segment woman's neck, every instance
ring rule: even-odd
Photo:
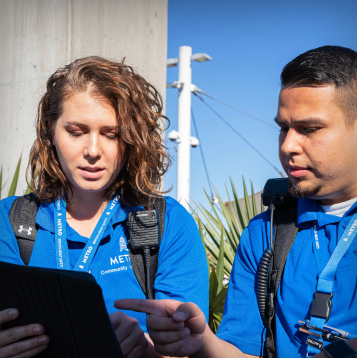
[[[103,193],[90,193],[88,196],[88,193],[79,193],[73,190],[73,192],[69,191],[70,195],[68,199],[69,201],[69,205],[67,205],[67,220],[71,227],[77,231],[81,235],[89,238],[105,208],[108,203],[107,199],[103,198]]]

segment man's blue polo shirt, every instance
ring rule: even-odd
[[[157,273],[154,286],[156,299],[173,299],[185,302],[195,302],[208,318],[208,284],[207,261],[203,245],[196,225],[190,214],[176,201],[170,197],[166,197],[166,203],[165,228],[159,252]],[[136,278],[131,266],[128,248],[128,240],[125,229],[125,222],[128,211],[142,210],[142,208],[121,206],[114,215],[104,234],[96,254],[90,266],[90,271],[102,289],[107,310],[109,314],[116,311],[113,305],[115,300],[123,298],[146,298]],[[41,203],[36,219],[39,228],[29,266],[56,268],[54,229],[54,203]],[[11,197],[0,201],[0,261],[23,265],[19,252],[18,244],[9,221],[9,212],[12,204],[16,197]],[[71,269],[73,269],[88,239],[80,235],[67,224],[67,238]],[[146,332],[146,314],[128,311],[125,313],[137,319],[142,329]]]
[[[319,237],[320,249],[326,251],[331,256],[338,241],[357,207],[357,202],[345,214],[342,218],[323,213],[317,202],[310,199],[299,199],[297,224],[300,230],[288,255],[284,273],[278,290],[276,306],[276,345],[278,357],[306,357],[306,343],[307,335],[298,330],[298,320],[310,319],[310,307],[317,284],[318,274],[317,264],[313,251],[313,243],[314,237],[313,224],[317,221],[320,227],[324,227],[324,237]],[[245,353],[252,355],[259,356],[261,351],[261,345],[265,340],[265,333],[258,308],[256,294],[256,285],[260,258],[267,247],[269,247],[270,211],[268,210],[250,221],[249,225],[243,232],[235,257],[226,300],[223,319],[217,334],[220,338],[236,346]],[[357,334],[357,240],[356,238],[338,265],[333,289],[332,310],[328,325]]]

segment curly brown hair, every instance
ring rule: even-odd
[[[29,161],[26,173],[28,185],[41,201],[54,201],[59,196],[66,197],[66,190],[71,189],[68,181],[62,169],[52,140],[57,119],[62,115],[64,102],[73,94],[89,91],[91,94],[105,97],[116,111],[120,137],[119,146],[124,144],[126,152],[126,163],[115,181],[107,190],[105,195],[110,196],[119,188],[121,196],[123,202],[129,205],[147,205],[153,196],[168,192],[159,190],[160,183],[171,162],[161,135],[160,121],[169,119],[162,114],[163,106],[162,98],[157,90],[131,67],[124,64],[124,60],[119,63],[95,56],[79,59],[64,67],[57,70],[47,81],[47,90],[41,99],[38,108],[36,123],[37,137],[31,149]]]

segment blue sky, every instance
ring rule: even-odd
[[[332,1],[328,0],[273,1],[203,0],[169,0],[168,23],[168,58],[178,57],[178,47],[183,46],[192,46],[193,53],[206,52],[213,59],[202,63],[192,62],[192,82],[201,89],[210,94],[272,124],[277,111],[277,102],[280,86],[279,76],[284,65],[298,55],[310,49],[325,45],[338,45],[348,47],[357,51],[357,0]],[[243,193],[241,176],[245,176],[246,181],[252,180],[256,191],[260,190],[268,178],[278,177],[278,173],[235,134],[198,99],[192,95],[192,106],[211,181],[223,198],[227,200],[224,187],[224,181],[229,182],[229,175],[233,178],[239,193]],[[270,162],[281,170],[281,166],[278,157],[278,130],[265,125],[204,96],[205,101],[210,105],[267,158]],[[209,189],[199,148],[191,149],[191,179],[190,196],[195,201],[206,203],[202,187]],[[166,113],[172,123],[166,135],[173,129],[177,130],[177,105],[178,89],[168,88],[166,94]],[[167,140],[167,144],[174,163],[165,178],[165,188],[174,187],[170,194],[176,199],[176,153],[173,142]],[[178,79],[177,67],[167,68],[167,82],[172,82]],[[191,135],[197,136],[192,123]]]

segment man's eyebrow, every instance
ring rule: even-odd
[[[282,121],[276,117],[274,117],[275,124],[276,122],[278,125],[282,123]]]
[[[314,125],[323,124],[326,122],[322,119],[317,117],[308,117],[310,118],[306,118],[300,119],[298,120],[294,119],[291,121],[295,124],[304,125]],[[274,120],[278,125],[280,125],[284,124],[285,121],[284,121],[279,118],[275,117]]]

